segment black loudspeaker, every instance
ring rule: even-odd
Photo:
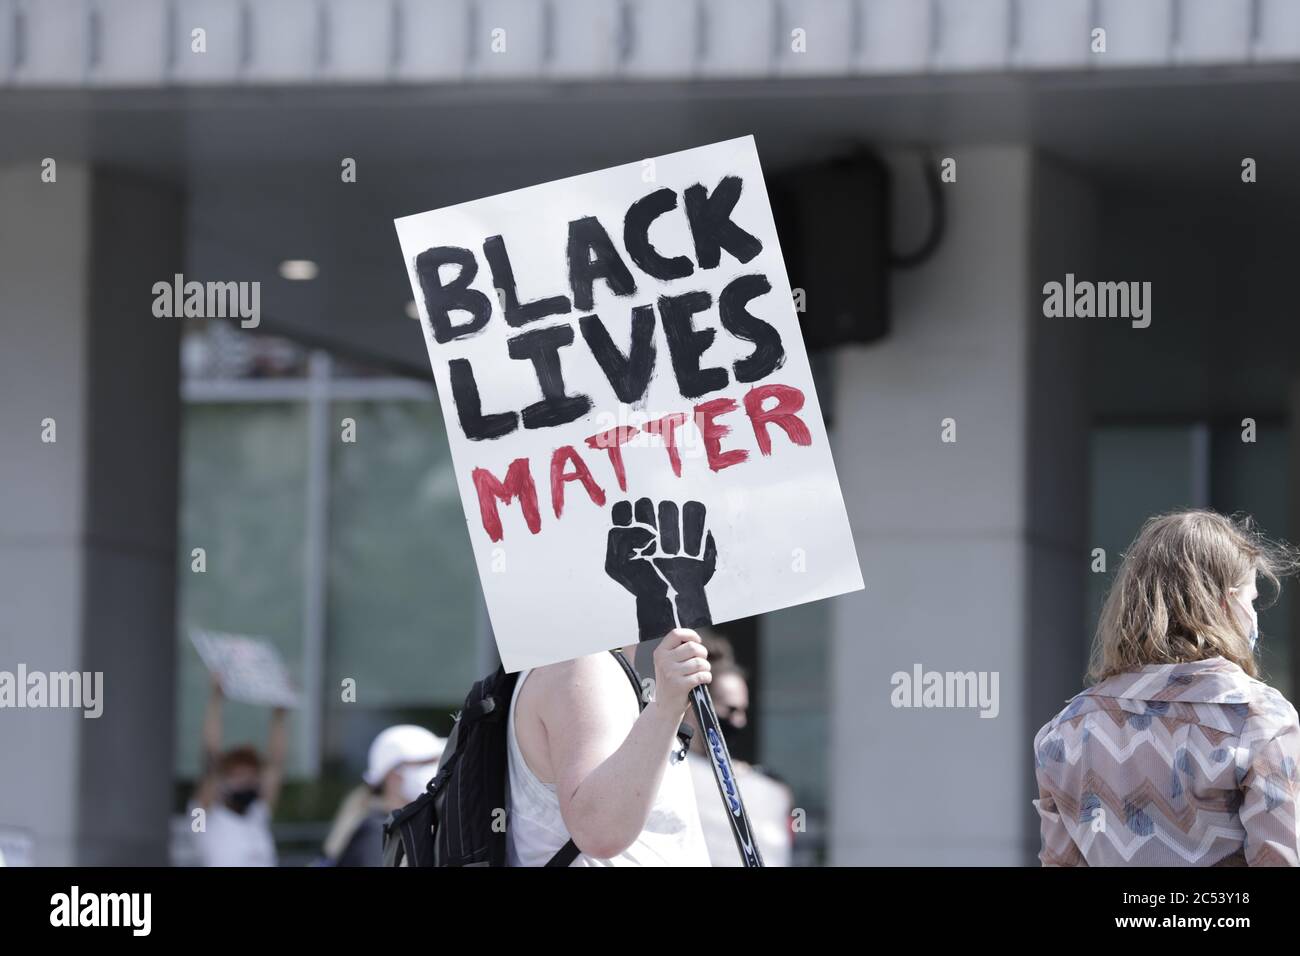
[[[866,150],[778,173],[767,182],[779,237],[792,289],[804,291],[800,321],[807,347],[812,351],[850,343],[871,343],[889,333],[889,180],[887,167],[875,156]]]

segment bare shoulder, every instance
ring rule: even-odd
[[[537,668],[525,683],[525,691],[533,684],[535,707],[547,723],[571,717],[591,717],[608,719],[629,714],[634,719],[638,710],[626,676],[617,660],[608,651],[594,654]]]

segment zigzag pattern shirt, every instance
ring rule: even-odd
[[[1044,866],[1119,866],[1300,865],[1300,729],[1295,708],[1278,692],[1221,657],[1190,663],[1147,666],[1138,671],[1114,676],[1075,696],[1036,736],[1034,747],[1042,846],[1039,857]]]

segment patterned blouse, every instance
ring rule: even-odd
[[[1197,662],[1148,666],[1107,679],[1075,696],[1036,736],[1034,746],[1042,845],[1039,857],[1044,866],[1117,866],[1300,865],[1298,802],[1300,795],[1300,729],[1296,711],[1278,691],[1247,675],[1233,663],[1218,657]]]

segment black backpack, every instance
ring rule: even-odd
[[[508,674],[499,666],[494,673],[474,684],[446,742],[437,773],[417,800],[392,813],[384,826],[383,865],[421,867],[506,866],[506,834],[501,815],[506,807],[508,743],[506,722],[519,673]],[[572,838],[545,865],[566,868],[580,853]],[[620,650],[612,652],[628,676],[642,711],[645,706],[637,674]],[[683,723],[677,732],[685,753],[693,730]]]

